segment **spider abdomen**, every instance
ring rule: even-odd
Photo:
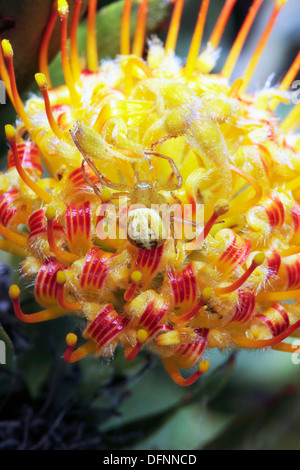
[[[146,208],[133,209],[128,215],[127,226],[127,236],[130,242],[135,246],[142,249],[151,250],[161,246],[168,237],[167,230],[163,221],[158,212],[153,209]]]

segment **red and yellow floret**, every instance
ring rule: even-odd
[[[2,41],[4,60],[0,53],[0,71],[10,98],[19,116],[16,126],[7,125],[5,129],[9,146],[7,171],[0,177],[0,248],[23,257],[22,274],[33,281],[35,297],[44,310],[26,315],[22,312],[19,289],[15,284],[9,289],[16,316],[26,323],[42,322],[70,314],[81,315],[86,321],[83,344],[77,347],[77,336],[70,332],[66,339],[65,361],[75,362],[89,355],[112,357],[117,346],[123,347],[126,359],[133,360],[144,347],[158,355],[173,380],[180,385],[189,385],[209,369],[209,361],[202,358],[210,348],[271,348],[292,353],[294,347],[284,339],[299,335],[300,321],[300,136],[295,133],[300,125],[300,105],[296,104],[281,124],[275,112],[280,101],[289,102],[289,89],[300,68],[300,53],[278,87],[264,89],[255,95],[246,91],[277,17],[286,2],[275,0],[271,16],[243,75],[232,83],[231,75],[262,2],[254,0],[221,72],[213,73],[217,49],[228,20],[237,0],[226,0],[207,46],[199,53],[210,0],[203,0],[185,65],[174,55],[184,2],[176,0],[165,46],[154,37],[144,53],[148,0],[140,0],[137,24],[132,45],[130,35],[131,0],[125,0],[121,31],[120,56],[98,64],[97,39],[95,27],[97,1],[90,0],[88,9],[87,66],[82,69],[77,50],[77,29],[82,1],[76,0],[70,31],[70,55],[68,51],[68,3],[64,0],[55,2],[40,47],[39,71],[35,76],[40,93],[23,104],[18,93],[13,64],[13,48],[7,39]],[[65,85],[52,89],[48,65],[48,47],[57,17],[61,25],[61,56]],[[191,218],[180,217],[170,211],[171,229],[168,237],[162,220],[151,205],[162,204],[169,209],[175,202],[182,211],[189,204]],[[158,237],[151,239],[137,231],[138,226],[148,230],[145,220],[151,214]],[[178,221],[185,227],[193,228],[193,237],[177,236],[174,227]],[[134,230],[128,238],[120,236],[125,215]],[[110,220],[115,223],[115,237],[101,238],[99,230],[111,232]],[[196,217],[199,204],[204,204],[204,224],[199,224]],[[180,370],[194,368],[188,379],[182,376]],[[135,204],[142,204],[144,209],[132,209]],[[50,176],[44,176],[44,167]]]

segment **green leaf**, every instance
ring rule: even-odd
[[[111,4],[101,9],[97,16],[97,28],[99,33],[98,50],[100,58],[113,58],[120,52],[120,39],[121,21],[124,4],[124,0],[122,0]],[[156,31],[167,17],[170,10],[170,0],[160,1],[162,0],[149,0],[147,20],[147,34]],[[131,40],[133,37],[136,24],[139,0],[134,0],[132,3],[131,20]],[[86,27],[83,21],[80,27],[79,35],[79,39],[81,39],[81,47],[85,43]]]
[[[0,30],[2,38],[9,39],[14,49],[14,66],[19,92],[23,92],[34,79],[34,75],[38,70],[38,60],[40,45],[47,22],[52,9],[53,0],[30,0],[14,1],[0,0],[0,15],[1,21],[0,26]],[[60,27],[58,19],[49,45],[49,62],[53,59],[60,47]],[[69,17],[71,18],[75,0],[68,0],[70,11]],[[86,10],[87,0],[84,0],[83,4],[82,13]]]
[[[201,378],[197,384],[192,387],[190,392],[185,399],[190,403],[195,403],[204,397],[206,398],[207,402],[210,402],[216,398],[224,388],[227,384],[233,372],[236,365],[236,354],[231,354],[227,360],[218,367],[211,372]]]
[[[202,377],[199,381],[187,390],[179,387],[172,383],[169,386],[170,395],[167,388],[164,397],[172,399],[173,388],[176,387],[179,398],[169,406],[162,410],[155,413],[153,412],[111,430],[107,431],[107,445],[116,448],[129,447],[147,439],[152,436],[170,423],[176,415],[184,410],[188,407],[192,409],[200,405],[204,402],[206,403],[213,399],[222,389],[226,384],[230,377],[234,368],[235,362],[234,356],[231,356],[226,362],[207,375]],[[157,387],[152,383],[151,394],[155,393],[155,395],[162,398],[161,389],[162,385],[158,375],[158,371],[155,372]],[[146,405],[148,397],[143,394],[140,398]],[[138,408],[138,401],[135,397],[135,403]]]
[[[120,50],[120,33],[122,13],[124,5],[124,0],[121,0],[104,7],[97,14],[97,23],[98,51],[99,59],[104,58],[115,58]],[[157,30],[167,17],[170,10],[170,0],[160,1],[162,0],[149,0],[148,14],[147,19],[147,35]],[[61,64],[60,54],[59,53],[51,65],[50,70],[54,87],[64,83],[63,74]],[[78,30],[78,46],[80,55],[86,58],[86,43],[87,23],[84,19],[80,24]],[[131,24],[131,38],[133,38],[136,23],[138,7],[138,0],[132,1]]]
[[[246,412],[239,415],[230,426],[225,429],[217,438],[205,447],[205,449],[212,450],[258,450],[281,449],[288,448],[290,443],[286,441],[286,434],[293,426],[297,429],[299,425],[300,413],[299,398],[300,394],[299,387],[290,386],[286,388],[278,394],[265,400],[258,406],[254,408],[250,401]],[[236,400],[239,400],[237,390],[234,395]]]
[[[19,362],[19,366],[25,383],[31,396],[33,399],[37,397],[39,393],[42,386],[49,376],[51,370],[53,365],[53,357],[49,350],[39,348],[37,351],[35,348],[23,354]]]

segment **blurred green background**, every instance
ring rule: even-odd
[[[12,280],[20,283],[18,272],[19,259],[0,253],[0,339],[6,342],[7,365],[0,365],[0,449],[139,449],[190,450],[199,449],[300,449],[300,365],[293,364],[290,355],[273,351],[240,352],[236,353],[211,351],[207,355],[211,362],[211,370],[190,388],[184,389],[173,383],[155,356],[142,352],[133,363],[127,362],[119,350],[111,363],[87,357],[77,365],[67,365],[62,360],[66,332],[82,332],[83,325],[70,318],[63,318],[45,324],[23,325],[14,316],[7,292]],[[37,50],[52,0],[22,0],[8,1],[0,0],[0,29],[2,36],[10,39],[14,47],[18,85],[25,99],[36,87],[32,82],[33,75],[37,70]],[[299,50],[300,40],[300,6],[298,0],[290,0],[278,21],[252,84],[253,91],[262,86],[272,75],[273,83],[278,82]],[[123,2],[100,1],[98,17],[99,29],[99,49],[101,57],[113,56],[118,52],[120,16]],[[186,57],[200,2],[187,0],[180,32],[177,52],[182,58]],[[217,70],[221,65],[252,1],[238,1],[223,39]],[[165,1],[151,0],[149,32],[157,32],[164,40],[170,9]],[[271,10],[273,1],[265,0],[261,14],[254,25],[235,74],[241,73]],[[0,106],[0,146],[2,158],[1,168],[5,168],[6,141],[2,138],[4,125],[15,120],[14,112],[8,103]],[[55,57],[59,44],[59,35],[55,34],[51,46],[51,75],[55,84],[59,84],[62,79],[59,56]],[[32,286],[22,283],[22,305],[26,313],[40,310],[32,294]],[[222,5],[223,0],[211,0],[204,40],[208,38]],[[81,47],[84,46],[84,18],[79,35]],[[283,106],[279,111],[284,115],[288,110]]]

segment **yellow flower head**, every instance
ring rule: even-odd
[[[41,93],[23,104],[19,96],[14,74],[12,45],[6,40],[2,41],[4,60],[0,57],[0,72],[19,118],[16,128],[6,125],[6,135],[10,146],[7,171],[1,177],[0,218],[0,247],[23,257],[22,274],[34,280],[36,300],[44,307],[42,311],[25,315],[19,303],[20,291],[14,284],[9,290],[17,317],[26,323],[45,321],[76,312],[86,319],[85,343],[78,348],[76,334],[67,335],[66,361],[75,362],[90,354],[110,358],[119,344],[128,360],[133,360],[142,348],[149,348],[159,356],[172,379],[180,385],[189,385],[208,370],[209,362],[201,357],[210,348],[270,348],[292,352],[292,345],[282,341],[296,334],[300,326],[300,176],[300,138],[295,133],[300,123],[300,104],[296,105],[281,124],[275,113],[278,103],[289,98],[288,90],[300,67],[300,53],[278,88],[264,89],[255,95],[247,93],[248,86],[284,1],[274,1],[273,12],[242,77],[232,82],[231,75],[263,0],[255,0],[233,45],[221,73],[214,75],[215,53],[236,0],[226,0],[207,47],[199,54],[209,1],[203,0],[185,66],[174,55],[184,0],[176,0],[165,46],[155,38],[148,43],[147,58],[143,59],[148,0],[141,0],[133,45],[130,39],[131,0],[126,0],[122,17],[120,57],[98,64],[95,28],[96,0],[88,1],[87,66],[83,70],[78,56],[76,35],[81,3],[76,0],[70,31],[70,55],[68,51],[67,25],[69,10],[66,0],[58,0],[54,4],[40,50],[40,71],[34,76]],[[65,85],[52,89],[47,58],[50,38],[57,16],[61,26],[61,55]],[[183,378],[179,369],[197,368],[188,378]],[[42,176],[45,167],[49,176]]]

